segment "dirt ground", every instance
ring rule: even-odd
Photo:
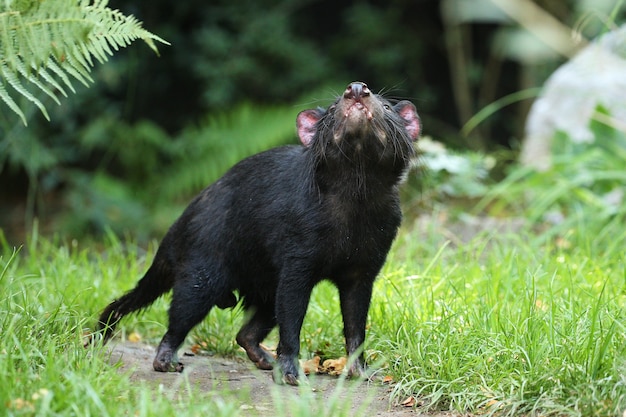
[[[391,387],[380,382],[352,381],[342,384],[339,378],[326,375],[322,375],[309,378],[309,385],[306,390],[289,386],[278,386],[273,382],[271,372],[256,369],[252,363],[242,359],[197,355],[189,356],[190,352],[189,347],[179,350],[180,359],[185,365],[184,373],[160,373],[152,370],[152,363],[155,353],[155,348],[144,343],[119,342],[111,342],[110,363],[120,365],[119,372],[131,372],[131,381],[154,384],[155,388],[174,396],[181,391],[189,388],[211,392],[225,401],[238,403],[243,415],[264,416],[277,416],[277,407],[285,407],[291,396],[310,395],[314,403],[326,403],[338,401],[358,415],[382,417],[461,417],[457,414],[444,412],[432,413],[423,413],[420,409],[392,403],[390,399]],[[280,404],[275,403],[278,397]]]

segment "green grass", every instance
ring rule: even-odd
[[[529,228],[510,234],[486,230],[464,244],[448,239],[436,221],[424,229],[407,221],[375,286],[365,352],[379,375],[392,375],[394,400],[415,396],[422,410],[456,410],[495,415],[620,415],[626,408],[626,335],[624,306],[626,301],[625,218],[619,217],[597,221],[589,213],[576,213],[560,226],[541,231]],[[4,242],[0,263],[0,411],[4,415],[142,415],[248,415],[236,402],[224,400],[229,393],[188,390],[181,393],[162,393],[153,387],[129,382],[128,376],[109,364],[101,347],[82,348],[83,332],[92,327],[98,312],[112,299],[133,286],[153,256],[156,243],[145,249],[110,236],[98,245],[39,238],[34,234],[27,246],[16,251]],[[342,325],[336,291],[330,284],[316,287],[302,333],[302,359],[313,356],[336,357],[343,355]],[[207,342],[207,349],[219,354],[244,356],[233,341],[243,317],[241,310],[232,311],[215,310],[189,338]],[[143,313],[123,320],[120,333],[139,332],[148,343],[157,343],[165,328],[167,303],[165,298]],[[351,415],[340,400],[319,404],[303,390],[297,401],[282,401],[275,393],[278,415]],[[274,333],[268,343],[276,342]]]
[[[623,249],[626,245],[626,232],[622,217],[606,224],[596,224],[583,219],[573,228],[557,231],[549,241],[529,230],[507,236],[487,233],[458,248],[447,247],[436,254],[428,245],[430,238],[405,235],[398,246],[415,246],[400,258],[393,256],[380,281],[371,316],[372,323],[381,325],[373,333],[374,345],[399,380],[395,388],[397,395],[418,395],[431,407],[496,413],[500,415],[611,415],[620,414],[626,406],[624,311],[626,271]],[[427,263],[420,260],[420,253],[428,253]]]

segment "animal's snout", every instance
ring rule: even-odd
[[[364,97],[370,96],[370,91],[368,87],[365,83],[361,82],[351,82],[347,87],[344,93],[344,98],[348,99],[352,99],[359,100]]]

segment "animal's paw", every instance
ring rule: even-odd
[[[272,370],[273,368],[273,360],[272,362],[270,358],[262,358],[255,362],[255,364],[259,369],[264,370]]]
[[[157,350],[157,354],[153,362],[153,367],[155,371],[162,372],[182,372],[184,368],[183,363],[179,362],[178,358],[176,354],[172,349],[161,344]]]
[[[284,374],[282,378],[283,382],[289,385],[296,386],[300,385],[299,384],[298,376],[293,374]]]
[[[279,357],[278,362],[280,366],[274,367],[273,378],[274,382],[278,384],[286,384],[294,386],[298,386],[301,382],[306,381],[306,377],[302,377],[300,380],[300,374],[296,359],[291,357]]]
[[[180,362],[175,361],[173,362],[169,361],[163,362],[155,359],[153,363],[153,367],[155,371],[162,372],[182,372],[184,369],[184,364]]]
[[[272,370],[276,359],[272,354],[256,342],[250,340],[245,333],[240,332],[237,336],[237,342],[246,352],[249,358],[259,369],[266,370]]]
[[[298,386],[302,384],[308,385],[308,379],[304,376],[299,376],[296,374],[286,373],[288,374],[283,374],[277,369],[275,369],[272,375],[273,380],[276,384],[281,385],[285,385],[285,384],[293,386]]]
[[[356,362],[352,363],[348,370],[348,377],[354,379],[366,379],[370,378],[363,364],[358,361],[354,361]]]

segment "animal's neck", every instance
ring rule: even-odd
[[[357,163],[355,164],[336,166],[329,164],[321,165],[317,167],[316,178],[318,187],[322,193],[328,193],[334,195],[342,200],[361,201],[365,203],[372,202],[385,198],[396,192],[397,185],[400,181],[402,172],[400,169],[395,170],[389,169],[389,167],[377,166],[364,163]]]

